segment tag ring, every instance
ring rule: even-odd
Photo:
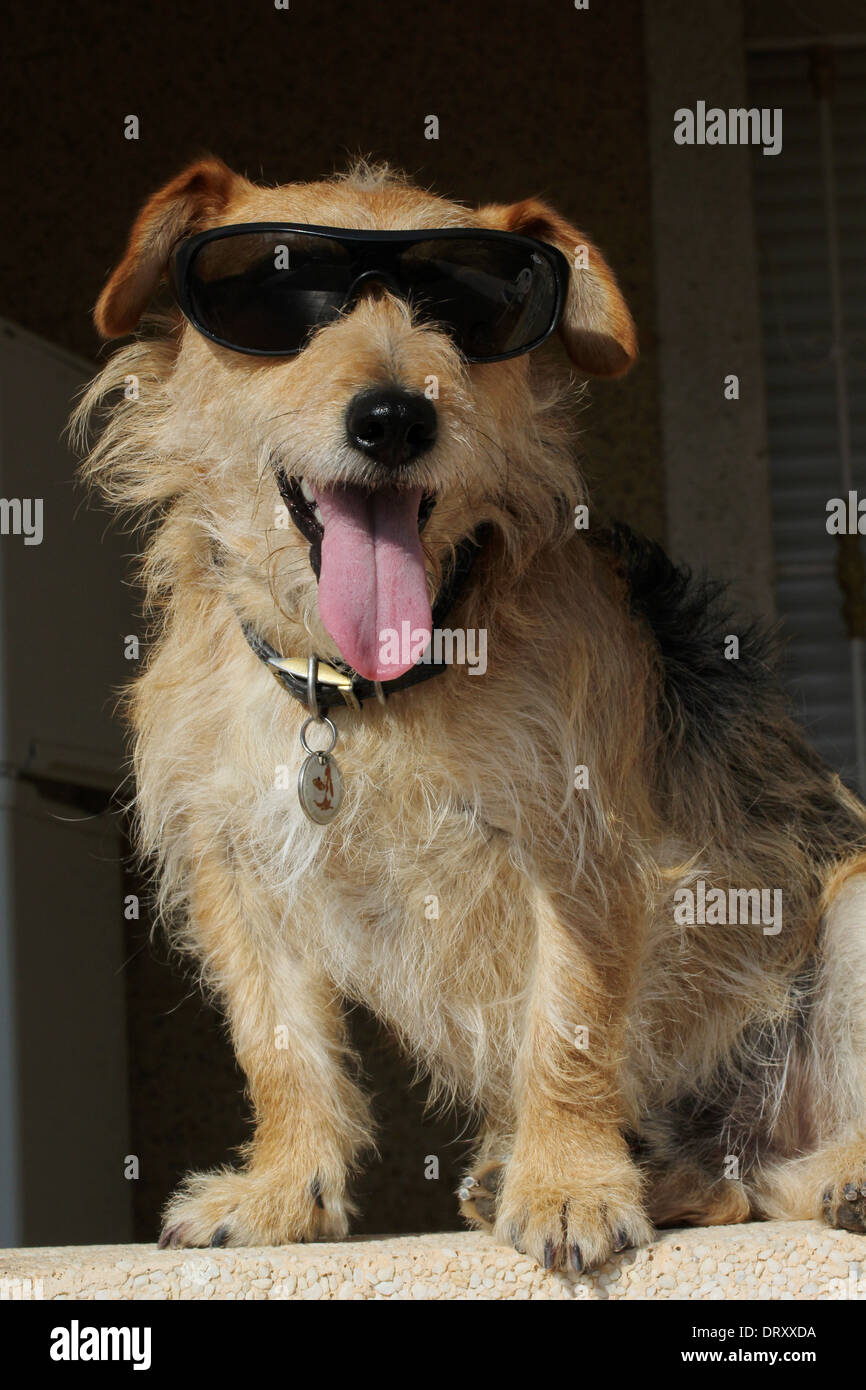
[[[332,751],[336,743],[338,735],[334,722],[328,716],[310,716],[303,723],[300,733],[300,740],[303,748],[307,754],[317,756],[326,756]],[[321,749],[311,748],[306,739],[306,730],[311,723],[322,723],[328,726],[331,733],[331,741],[327,748]]]

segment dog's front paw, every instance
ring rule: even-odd
[[[521,1173],[510,1166],[498,1203],[495,1231],[497,1238],[531,1257],[547,1270],[570,1269],[579,1273],[602,1265],[611,1255],[626,1248],[649,1243],[654,1232],[641,1204],[637,1173],[627,1173],[612,1183],[577,1175],[568,1181],[542,1174]]]
[[[866,1161],[850,1175],[839,1179],[826,1187],[823,1192],[822,1205],[823,1218],[830,1227],[861,1233],[866,1231]]]
[[[350,1209],[343,1186],[315,1174],[300,1185],[282,1170],[239,1171],[227,1168],[212,1172],[189,1175],[166,1206],[159,1247],[247,1246],[276,1245],[326,1238],[340,1239],[347,1234]]]

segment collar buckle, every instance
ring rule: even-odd
[[[321,712],[317,688],[317,674],[319,662],[317,656],[311,655],[308,660],[307,679],[307,704],[311,718],[319,720]]]

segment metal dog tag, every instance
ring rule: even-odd
[[[330,754],[337,740],[337,729],[328,717],[312,716],[302,726],[300,736],[302,746],[308,755],[300,768],[298,780],[298,794],[301,807],[309,819],[320,825],[328,824],[336,815],[342,802],[344,787],[342,775],[336,761]],[[327,724],[331,734],[331,743],[327,749],[320,750],[310,748],[305,734],[310,723],[321,723]]]
[[[307,816],[317,824],[328,824],[336,815],[343,799],[343,778],[335,759],[327,753],[313,752],[305,760],[300,769],[298,781],[298,793],[301,806]]]

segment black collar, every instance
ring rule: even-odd
[[[323,712],[336,705],[345,704],[359,710],[365,701],[374,697],[383,703],[387,694],[405,689],[433,677],[446,669],[445,662],[421,662],[394,680],[381,683],[364,679],[343,661],[327,662],[317,659],[318,675],[315,685],[317,707]],[[433,608],[433,629],[441,628],[464,588],[479,552],[489,537],[490,527],[485,523],[456,547],[453,563],[447,568]],[[308,658],[284,658],[248,623],[243,623],[242,630],[252,650],[273,673],[288,692],[309,710],[308,673]]]

